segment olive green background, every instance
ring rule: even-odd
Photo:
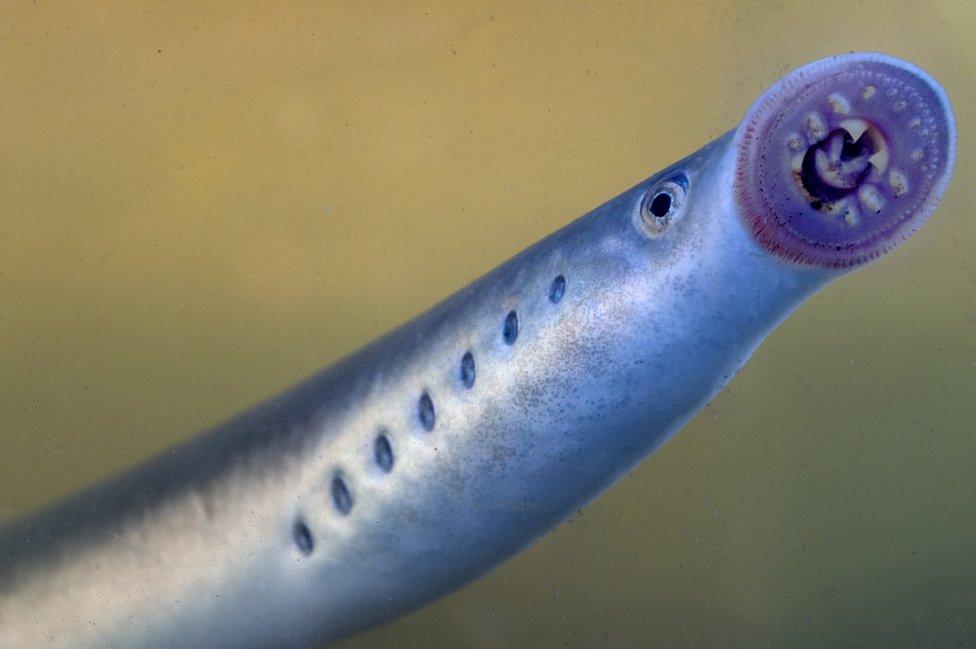
[[[882,50],[920,63],[946,86],[958,114],[959,154],[955,178],[932,222],[893,255],[823,291],[771,336],[740,376],[676,438],[624,481],[525,553],[452,597],[341,647],[677,647],[976,646],[976,142],[976,4],[960,2],[791,2],[554,3],[391,5],[366,9],[355,3],[4,3],[0,8],[0,518],[6,519],[87,485],[269,396],[414,315],[529,244],[735,125],[757,94],[790,68],[827,54],[860,49]]]

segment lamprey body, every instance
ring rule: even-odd
[[[758,99],[738,128],[547,237],[409,323],[263,405],[62,504],[10,524],[0,534],[0,647],[14,648],[189,648],[302,647],[327,643],[381,623],[452,591],[525,547],[605,489],[669,438],[733,377],[767,335],[804,300],[836,277],[882,256],[916,230],[933,211],[951,176],[956,143],[948,98],[935,81],[911,64],[878,54],[849,54],[821,60],[789,74]]]

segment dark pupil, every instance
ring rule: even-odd
[[[660,192],[653,199],[650,206],[650,212],[657,217],[663,217],[670,211],[672,199],[671,201],[671,195],[665,192]]]

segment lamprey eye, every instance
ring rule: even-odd
[[[682,175],[654,185],[645,193],[641,206],[641,221],[646,232],[652,236],[659,236],[667,230],[684,203],[686,193],[687,179]]]

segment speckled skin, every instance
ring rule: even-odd
[[[455,589],[525,547],[593,498],[664,442],[734,376],[765,336],[796,306],[843,270],[787,261],[759,245],[732,198],[738,134],[729,133],[683,161],[640,184],[541,241],[419,317],[295,388],[220,427],[62,505],[10,526],[0,536],[0,647],[302,647],[334,640],[385,621]],[[641,216],[642,199],[680,172],[687,176],[687,192],[661,233],[651,234]],[[373,442],[385,428],[395,456],[391,472],[383,472],[374,459]],[[344,480],[353,501],[348,515],[337,510],[330,485],[337,475]],[[426,390],[437,413],[432,431],[423,428],[416,404]],[[460,380],[459,360],[470,349],[476,362],[476,380],[469,389]],[[513,345],[503,341],[502,322],[510,310],[517,311],[521,328]],[[295,542],[295,521],[306,522],[314,545],[306,555]],[[560,273],[566,278],[565,296],[556,304],[548,299],[550,283]]]

